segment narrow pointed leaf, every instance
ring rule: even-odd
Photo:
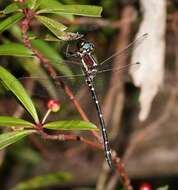
[[[58,121],[50,122],[44,125],[43,127],[48,129],[59,130],[98,130],[98,128],[93,124],[92,123],[79,120],[73,120],[69,121]]]
[[[36,16],[38,20],[50,30],[53,34],[59,38],[60,38],[60,35],[61,37],[64,33],[63,31],[67,29],[67,27],[60,23],[50,18],[43,16]]]
[[[71,181],[72,177],[69,173],[65,172],[55,172],[57,173],[53,173],[46,175],[37,176],[25,181],[18,184],[13,188],[10,190],[29,190],[45,188],[45,189],[50,186],[61,184]]]
[[[65,32],[62,37],[61,35],[59,40],[58,38],[57,38],[52,35],[49,34],[45,35],[45,39],[44,37],[43,40],[48,41],[57,42],[61,42],[61,40],[64,41],[77,40],[83,37],[85,35],[82,34],[70,32]]]
[[[17,118],[13,117],[5,116],[0,116],[0,126],[11,127],[13,126],[18,127],[20,126],[26,128],[33,128],[34,124],[22,119]]]
[[[47,9],[45,8],[49,9],[47,8],[52,9],[57,8],[61,6],[63,4],[56,0],[44,0],[46,1],[42,0],[38,0],[38,4],[40,7],[40,9]],[[74,19],[74,16],[70,14],[60,13],[55,13],[58,15],[67,19],[72,20]]]
[[[32,4],[31,9],[36,10],[38,8],[39,4],[39,0],[31,0],[32,2]]]
[[[15,43],[6,43],[8,44],[4,44],[0,45],[0,55],[16,56],[25,57],[32,57],[32,52],[27,48],[21,44]]]
[[[4,14],[9,14],[14,12],[18,10],[19,8],[19,4],[17,2],[13,2],[15,3],[12,3],[6,7],[3,11]]]
[[[97,17],[101,17],[102,7],[97,6],[83,5],[60,5],[60,6],[53,8],[48,8],[42,9],[38,11],[38,14],[45,13],[61,13],[77,15],[84,16]]]
[[[19,81],[10,73],[7,70],[0,66],[0,78],[8,89],[12,91],[12,93],[16,96],[26,109],[31,115],[37,124],[39,121],[37,113],[32,101],[23,87]],[[14,86],[14,82],[15,80],[15,84]]]
[[[27,136],[31,134],[37,132],[34,130],[24,130],[20,131],[16,131],[4,133],[0,135],[0,150],[14,143]]]
[[[2,32],[10,27],[22,19],[24,15],[22,14],[24,13],[17,13],[13,15],[8,17],[8,18],[5,19],[0,22],[0,33],[2,33]]]

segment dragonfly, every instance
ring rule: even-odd
[[[102,111],[96,91],[94,81],[96,75],[102,73],[107,72],[112,70],[112,68],[106,69],[101,69],[103,65],[104,65],[113,58],[121,55],[125,52],[135,47],[141,43],[147,36],[149,34],[143,34],[143,35],[137,38],[126,47],[120,52],[117,52],[112,55],[108,58],[98,64],[94,56],[94,44],[88,41],[84,40],[79,40],[77,51],[73,52],[69,52],[69,48],[67,46],[66,56],[72,58],[79,58],[81,62],[77,62],[78,66],[79,64],[82,70],[82,74],[66,76],[59,76],[59,78],[74,77],[79,77],[83,76],[84,77],[89,90],[93,101],[95,105],[97,113],[101,131],[103,142],[105,157],[106,161],[111,169],[115,168],[114,167],[114,163],[113,165],[111,150],[107,131]],[[116,71],[122,70],[124,68],[131,64],[129,64],[115,70]],[[33,78],[33,77],[21,77],[20,80]],[[34,77],[34,78],[38,80],[40,79],[37,75],[37,77]],[[76,63],[75,61],[71,61],[71,63]],[[136,65],[140,63],[138,62],[137,61]]]

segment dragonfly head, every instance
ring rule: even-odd
[[[94,44],[90,42],[83,41],[79,43],[79,49],[80,53],[89,53],[93,52],[94,48]]]

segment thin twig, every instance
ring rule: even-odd
[[[39,134],[42,135],[43,138],[46,139],[51,140],[66,141],[79,141],[84,143],[85,144],[90,146],[91,147],[101,150],[103,150],[103,146],[102,145],[89,140],[84,138],[84,137],[77,135],[69,134],[71,135],[67,134],[64,134],[50,135],[44,132],[45,131],[40,131]]]

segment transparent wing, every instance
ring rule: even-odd
[[[60,85],[58,81],[62,81],[61,80],[67,84],[75,95],[79,93],[81,88],[86,87],[84,88],[88,88],[85,82],[85,77],[83,73],[81,71],[81,73],[77,75],[73,75],[65,76],[66,75],[56,76],[56,80],[52,80],[47,74],[43,75],[37,70],[36,69],[37,73],[33,73],[33,76],[26,76],[20,77],[16,80],[14,82],[13,80],[11,86],[16,85],[17,81],[18,81],[24,85],[25,89],[29,90],[29,94],[35,99],[40,99],[38,100],[46,102],[45,101],[51,98],[55,99],[59,99],[62,101],[66,101],[67,97]],[[100,86],[98,86],[98,90],[103,88],[104,83],[110,79],[111,73],[121,74],[122,72],[126,72],[128,67],[131,65],[129,64],[122,67],[119,67],[114,70],[106,69],[108,70],[99,71],[95,78],[95,82]],[[137,69],[139,65],[137,62],[136,64],[132,64],[132,66],[134,65],[136,69]]]
[[[50,99],[54,99],[59,101],[61,105],[61,111],[54,114],[51,114],[50,118],[50,120],[52,116],[54,120],[64,119],[69,118],[76,118],[78,115],[76,111],[75,107],[70,99],[58,83],[55,82],[48,77],[21,77],[16,80],[12,81],[11,85],[15,86],[18,82],[20,82],[28,93],[32,99],[35,105],[38,110],[38,113],[42,115],[40,116],[43,117],[46,112],[48,108],[47,107],[48,102]],[[76,82],[76,77],[69,80],[68,79],[67,77],[59,77],[56,79],[63,79],[64,81],[69,87],[70,88],[77,99],[80,100],[82,88],[83,86],[87,91],[87,88],[83,79],[84,78],[78,78],[82,80]],[[70,115],[65,115],[68,114]]]
[[[134,49],[136,49],[140,44],[144,42],[144,41],[148,36],[148,34],[146,33],[141,36],[137,38],[129,44],[123,49],[121,51],[117,51],[113,54],[98,64],[98,71],[107,70],[109,69],[110,71],[112,68],[113,60],[117,58],[117,63],[119,67],[119,63],[121,63],[125,57],[129,58],[130,57],[133,50]],[[136,61],[139,62],[139,60]]]
[[[18,80],[19,80],[24,84],[28,84],[31,80],[34,85],[35,86],[33,92],[30,93],[34,94],[38,94],[39,97],[47,97],[57,98],[60,93],[56,91],[60,88],[54,81],[53,82],[50,78],[47,73],[43,74],[40,72],[39,65],[38,67],[34,67],[34,64],[29,67],[33,68],[28,70],[28,68],[25,69],[29,72],[30,76],[24,76],[19,78]],[[82,72],[80,60],[64,60],[60,59],[56,60],[57,59],[50,58],[50,61],[55,63],[60,69],[57,70],[59,70],[63,67],[67,68],[71,71],[69,72],[64,72],[64,73],[60,71],[60,75],[55,78],[58,80],[62,80],[68,84],[74,92],[77,92],[79,88],[83,85],[85,85],[85,81],[83,72]],[[126,72],[127,68],[132,64],[128,64],[124,66],[119,66],[119,62],[117,67],[113,70],[112,65],[112,59],[118,56],[121,57],[121,62],[122,60],[122,56],[129,53],[141,43],[143,42],[143,41],[147,36],[147,34],[144,34],[144,35],[138,38],[121,51],[115,53],[108,58],[103,61],[99,64],[97,76],[96,77],[97,81],[103,81],[103,76],[105,76],[106,80],[110,80],[109,79],[110,74],[106,74],[106,73],[110,73],[111,71],[119,74],[125,70]],[[137,69],[139,64],[135,63],[135,68]],[[15,81],[14,80],[13,85],[15,85]],[[24,65],[27,66],[27,64]],[[38,90],[41,89],[43,90]]]
[[[148,34],[143,34],[143,35],[137,38],[122,50],[114,53],[109,57],[102,61],[103,62],[98,63],[98,70],[99,72],[103,70],[111,70],[112,68],[113,63],[113,59],[116,59],[117,57],[117,63],[119,68],[119,65],[123,60],[126,57],[130,57],[131,54],[133,50],[134,49],[136,48],[147,38]],[[79,70],[77,66],[81,67],[81,60],[76,58],[64,59],[66,60],[52,58],[50,57],[49,61],[57,68],[60,73],[70,77],[69,75],[79,75],[82,73],[78,72]],[[137,60],[138,62],[140,61],[138,60]]]

